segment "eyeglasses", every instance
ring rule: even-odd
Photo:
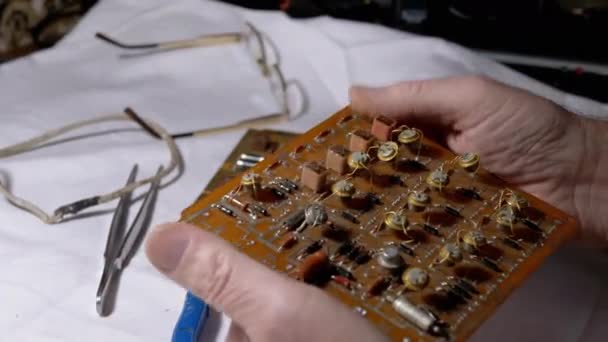
[[[256,124],[277,119],[283,119],[293,120],[306,110],[307,105],[305,89],[295,80],[287,81],[281,67],[281,56],[274,42],[265,34],[259,30],[252,24],[247,22],[243,32],[233,32],[205,35],[190,39],[176,40],[172,41],[130,44],[118,40],[100,32],[96,33],[97,38],[117,47],[129,50],[150,50],[155,51],[174,50],[188,48],[202,48],[232,44],[245,44],[247,49],[258,66],[263,76],[269,80],[271,90],[281,109],[279,113],[275,113],[252,119],[238,122],[227,126],[210,128],[180,133],[170,134],[173,139],[195,136],[243,126],[249,124]],[[152,134],[152,130],[147,131]]]
[[[154,176],[130,183],[123,187],[104,194],[88,197],[59,207],[51,214],[47,213],[35,204],[12,193],[7,185],[0,180],[0,193],[11,203],[17,207],[28,212],[48,224],[55,224],[63,222],[69,218],[73,218],[83,210],[112,201],[144,185],[159,182],[177,168],[181,174],[183,167],[183,162],[178,148],[174,140],[164,128],[151,120],[143,119],[130,108],[126,108],[124,114],[114,114],[78,121],[59,128],[46,131],[41,135],[7,147],[0,148],[0,159],[29,152],[41,147],[59,137],[76,130],[89,126],[111,121],[133,121],[149,132],[154,132],[154,136],[164,141],[168,148],[170,159],[167,165],[163,167],[161,171]]]

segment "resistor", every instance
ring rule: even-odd
[[[348,278],[338,275],[332,275],[331,279],[335,282],[348,289],[350,289],[350,281]]]
[[[297,243],[298,239],[297,235],[293,232],[289,232],[283,236],[278,242],[280,250],[288,249],[292,247]]]
[[[232,210],[220,204],[215,204],[211,206],[218,209],[221,211],[221,212],[231,217],[236,217],[236,216]]]

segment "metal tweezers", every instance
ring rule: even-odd
[[[138,247],[148,227],[160,182],[160,178],[150,184],[150,188],[143,200],[143,202],[133,222],[125,235],[124,233],[128,216],[128,210],[131,200],[131,193],[124,194],[120,199],[114,214],[108,235],[104,252],[104,266],[96,297],[96,307],[97,311],[100,316],[107,316],[112,312],[120,275],[123,270],[127,265]],[[135,181],[138,165],[133,166],[127,181],[127,185]],[[163,170],[162,165],[158,170],[157,175]]]

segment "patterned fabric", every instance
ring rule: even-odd
[[[75,26],[80,19],[97,0],[0,0],[0,62],[21,56],[36,50],[52,46]]]

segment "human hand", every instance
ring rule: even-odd
[[[402,123],[421,128],[425,133],[439,140],[456,153],[475,152],[481,156],[482,166],[505,180],[569,213],[578,219],[585,235],[602,238],[608,241],[608,213],[600,207],[608,202],[608,147],[603,143],[608,135],[608,125],[603,122],[579,117],[545,99],[485,78],[475,77],[462,77],[406,82],[383,88],[369,88],[355,87],[351,89],[352,110],[373,115],[380,114],[395,118]]]
[[[185,288],[191,289],[193,293],[215,308],[227,314],[233,320],[228,337],[228,341],[292,341],[296,342],[323,341],[388,341],[387,337],[383,336],[365,319],[332,297],[317,288],[295,280],[272,270],[236,250],[222,239],[197,227],[183,223],[162,225],[153,231],[146,244],[146,251],[150,260],[159,270]]]

